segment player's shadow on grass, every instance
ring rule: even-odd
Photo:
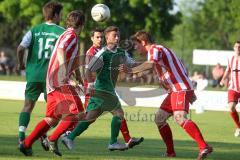
[[[63,154],[63,159],[125,159],[157,159],[155,158],[163,159],[162,154],[164,153],[165,149],[164,145],[161,139],[148,139],[147,136],[142,144],[126,151],[117,151],[111,152],[107,150],[109,139],[96,137],[91,138],[83,136],[75,140],[75,148],[73,151],[69,151],[59,142],[60,149]],[[208,142],[214,147],[214,152],[209,159],[216,160],[235,160],[239,155],[239,143],[212,142]],[[8,136],[4,137],[0,137],[0,157],[6,159],[27,159],[17,149],[17,138],[12,136]],[[171,158],[171,160],[178,159],[182,159],[189,160],[196,159],[197,153],[198,152],[197,147],[193,141],[174,140],[175,145],[177,154],[177,158]],[[55,157],[52,153],[43,151],[41,147],[39,141],[33,145],[34,156],[29,159],[50,159]]]

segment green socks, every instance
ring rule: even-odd
[[[30,120],[30,113],[26,112],[21,112],[19,118],[19,137],[21,140],[25,139],[25,132]]]
[[[121,125],[121,118],[117,116],[113,116],[112,118],[111,129],[111,137],[110,144],[113,144],[117,142],[117,137],[118,139],[119,132]]]
[[[86,123],[84,120],[83,122],[79,122],[78,124],[74,129],[68,136],[69,139],[73,140],[82,133],[86,130],[91,123],[86,121]]]

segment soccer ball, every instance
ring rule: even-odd
[[[93,6],[91,10],[91,15],[93,19],[94,20],[98,22],[102,22],[105,21],[110,18],[110,12],[109,7],[104,4],[97,4]]]

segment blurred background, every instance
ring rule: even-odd
[[[120,27],[122,40],[126,40],[130,36],[137,30],[144,29],[152,33],[156,42],[164,45],[174,50],[184,63],[194,80],[203,79],[207,79],[211,86],[216,86],[214,76],[212,71],[216,65],[193,65],[193,49],[221,50],[232,50],[233,43],[240,38],[240,14],[239,12],[240,0],[235,0],[162,0],[158,1],[154,0],[120,0],[116,1],[110,0],[58,0],[64,5],[61,26],[65,26],[64,21],[66,16],[71,10],[80,9],[84,11],[86,15],[86,24],[80,38],[81,46],[81,54],[84,54],[91,44],[89,36],[90,30],[96,27],[105,27],[109,25],[116,25]],[[43,18],[41,8],[48,0],[0,0],[0,75],[20,75],[24,76],[24,72],[16,71],[16,49],[24,34],[32,27],[43,22]],[[107,22],[99,23],[92,20],[90,13],[92,7],[97,3],[103,3],[109,6],[111,13],[111,17]],[[146,81],[150,84],[155,82],[155,75],[148,77]],[[129,49],[130,54],[138,60],[133,51]]]

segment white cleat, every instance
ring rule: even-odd
[[[109,144],[108,147],[109,150],[112,151],[118,150],[123,151],[128,149],[128,146],[124,145],[126,144],[122,144],[117,142],[113,144]]]
[[[65,137],[61,137],[63,138],[61,139],[63,144],[64,144],[67,149],[72,150],[74,147],[74,142],[66,136],[63,136]]]
[[[240,137],[240,128],[237,128],[234,134],[235,137]]]

